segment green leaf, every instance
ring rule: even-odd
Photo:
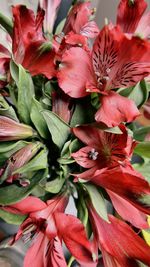
[[[53,142],[56,144],[59,149],[61,149],[68,137],[70,133],[70,129],[69,125],[68,125],[58,116],[54,113],[50,111],[48,111],[44,110],[46,111],[42,111],[42,113],[44,117],[48,127],[49,131],[50,131]]]
[[[1,218],[6,222],[9,224],[12,224],[19,225],[25,220],[26,216],[24,215],[20,215],[11,213],[2,209],[0,209],[0,218]]]
[[[43,169],[46,169],[48,165],[47,160],[48,159],[47,156],[47,151],[48,150],[44,149],[40,151],[35,157],[22,167],[18,169],[16,169],[13,173],[13,174],[18,173],[22,174],[27,172],[31,172]]]
[[[41,136],[42,137],[46,139],[48,139],[50,135],[49,132],[46,121],[45,120],[41,112],[42,111],[44,110],[41,103],[38,101],[33,97],[32,101],[31,112],[30,117],[31,115],[31,119],[36,128],[38,132]]]
[[[119,89],[117,92],[121,95],[127,97],[135,102],[139,109],[146,101],[147,101],[149,92],[148,91],[148,87],[144,79],[143,81],[139,82],[136,86],[128,88]]]
[[[70,126],[72,127],[76,127],[74,126],[90,123],[94,121],[95,121],[94,118],[95,110],[90,103],[90,99],[91,98],[87,97],[86,98],[78,100],[76,103],[74,112],[71,119]]]
[[[49,192],[54,194],[59,193],[65,181],[64,179],[57,178],[53,180],[46,183],[45,188],[45,190]]]
[[[144,141],[145,138],[148,133],[150,133],[150,126],[146,126],[148,127],[143,127],[136,129],[133,133],[134,140],[135,139],[139,141]]]
[[[18,119],[16,115],[15,111],[12,106],[9,106],[9,105],[2,95],[0,93],[0,115],[1,115],[11,118],[16,121],[18,121]]]
[[[25,70],[20,64],[19,66],[19,73],[18,90],[18,103],[17,105],[18,109],[18,113],[20,117],[20,118],[24,123],[29,124],[30,124],[31,120],[30,117],[30,113],[31,109],[32,101],[34,94],[34,87],[32,79],[29,73],[25,71]]]
[[[55,33],[56,34],[60,34],[62,31],[64,27],[66,20],[66,18],[64,18],[58,25],[56,28]]]
[[[13,30],[13,24],[11,20],[2,13],[0,11],[0,25],[2,25],[2,26],[10,35],[11,36],[12,36]]]
[[[70,164],[76,161],[71,157],[71,153],[75,152],[76,151],[80,148],[80,144],[78,140],[79,139],[74,139],[73,141],[69,140],[70,141],[66,142],[61,152],[61,156],[60,157],[57,161],[61,164]]]
[[[150,158],[150,142],[146,141],[144,142],[142,142],[137,145],[134,150],[134,153],[140,155],[141,157]]]
[[[14,81],[15,81],[17,85],[18,87],[19,77],[19,68],[17,64],[12,60],[10,62],[10,69],[11,75]]]
[[[150,184],[150,161],[147,162],[142,164],[134,164],[133,167],[143,175]]]
[[[93,205],[93,206],[101,218],[102,217],[105,221],[109,222],[105,200],[103,196],[94,185],[90,184],[84,184],[84,186],[88,193],[90,197],[91,201]]]
[[[27,186],[26,187],[18,186],[15,184],[10,185],[6,186],[0,188],[0,205],[9,205],[17,202],[27,197],[32,191],[39,182],[44,178],[46,174],[45,170],[41,170],[36,173],[30,181],[30,184]]]

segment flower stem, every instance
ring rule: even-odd
[[[68,263],[67,267],[71,267],[72,264],[75,259],[73,256],[71,256]]]

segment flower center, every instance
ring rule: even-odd
[[[99,153],[93,148],[88,154],[89,159],[96,160],[97,160],[98,155]]]

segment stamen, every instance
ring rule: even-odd
[[[111,69],[109,68],[107,68],[106,71],[107,74],[110,73]]]
[[[99,153],[93,148],[90,152],[89,151],[88,157],[93,160],[97,160],[97,158]]]
[[[96,71],[95,70],[95,74],[99,77],[100,77],[100,72]]]

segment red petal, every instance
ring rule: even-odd
[[[67,18],[63,31],[66,34],[72,31],[79,34],[82,28],[88,21],[91,14],[90,6],[90,2],[85,2],[87,3],[77,3],[71,10]]]
[[[130,170],[130,172],[124,167],[115,167],[117,168],[110,169],[98,170],[95,174],[91,181],[94,183],[103,187],[110,190],[126,200],[138,209],[144,213],[149,214],[150,214],[150,207],[148,201],[150,193],[150,186],[146,180],[142,179],[140,175],[138,177],[137,172],[135,172]],[[143,196],[148,197],[147,202],[143,201]]]
[[[67,123],[69,123],[71,116],[71,111],[69,107],[70,103],[70,97],[69,97],[63,93],[54,92],[53,94],[52,92],[52,111],[55,113]]]
[[[78,98],[83,97],[89,94],[90,93],[85,90],[89,88],[88,85],[89,84],[95,86],[95,81],[93,77],[93,71],[90,57],[88,53],[84,50],[80,48],[76,47],[68,50],[64,53],[62,57],[62,61],[59,68],[58,75],[58,81],[60,86],[64,92],[72,97]],[[88,84],[87,83],[88,80]]]
[[[39,267],[51,267],[51,265],[47,264],[49,263],[45,264],[46,248],[48,247],[49,243],[49,241],[47,237],[41,232],[40,232],[34,240],[32,245],[31,246],[28,250],[25,256],[24,263],[24,267],[34,266]]]
[[[45,259],[46,261],[44,267],[46,266],[51,267],[67,267],[66,261],[63,253],[62,246],[60,239],[57,237],[56,237],[50,241],[49,240],[49,244],[47,250]]]
[[[122,30],[127,33],[134,33],[138,24],[138,23],[147,7],[147,2],[146,4],[145,0],[134,0],[133,3],[129,0],[121,0],[118,7],[117,22],[117,24],[121,26]]]
[[[21,214],[25,214],[37,211],[42,210],[46,208],[46,204],[43,201],[36,197],[30,196],[28,196],[28,197],[24,199],[19,202],[16,203],[9,206],[10,210],[11,208],[13,213],[16,213],[20,212]]]
[[[73,256],[82,264],[88,267],[89,266],[93,267],[97,264],[93,262],[92,257],[92,252],[91,245],[87,238],[84,227],[80,220],[75,217],[71,215],[67,215],[62,213],[55,213],[54,215],[59,235],[61,236],[67,247]]]
[[[71,154],[71,155],[79,165],[85,168],[90,168],[95,167],[97,162],[96,163],[96,159],[94,160],[89,158],[91,157],[89,156],[91,152],[94,149],[91,147],[86,146],[86,147],[81,148],[80,150],[76,152]],[[96,150],[95,152],[97,153]]]
[[[101,104],[100,108],[95,115],[95,117],[96,121],[101,122],[102,122],[108,126],[109,127],[113,127],[118,125],[122,122],[132,122],[136,117],[140,115],[140,113],[135,104],[134,101],[120,95],[113,91],[110,91],[108,95],[104,96],[106,95],[101,96]]]
[[[35,76],[34,75],[42,74],[46,76],[46,77],[50,79],[55,76],[56,76],[55,63],[54,65],[55,52],[53,49],[53,48],[49,51],[43,51],[45,52],[40,51],[41,45],[45,43],[44,42],[38,41],[37,42],[33,42],[29,44],[24,53],[24,57],[22,63],[22,64],[24,67],[24,68],[28,69],[31,74],[31,75]]]
[[[107,191],[110,197],[114,207],[120,216],[125,220],[129,222],[137,228],[144,229],[149,228],[148,222],[147,221],[147,217],[144,213],[140,211],[131,204],[126,200],[122,198],[114,193],[108,190]]]
[[[149,265],[150,261],[150,247],[125,223],[110,215],[109,216],[110,223],[108,223],[99,217],[95,210],[92,208],[90,208],[90,216],[92,223],[93,226],[96,231],[96,235],[97,241],[99,245],[100,250],[102,246],[102,251],[107,252],[109,254],[105,256],[107,256],[111,255],[111,257],[114,257],[114,264],[116,260],[121,267],[123,266],[126,267],[130,267],[134,266],[137,267],[138,265],[136,261],[137,260]],[[120,266],[118,265],[109,265],[112,266]]]

